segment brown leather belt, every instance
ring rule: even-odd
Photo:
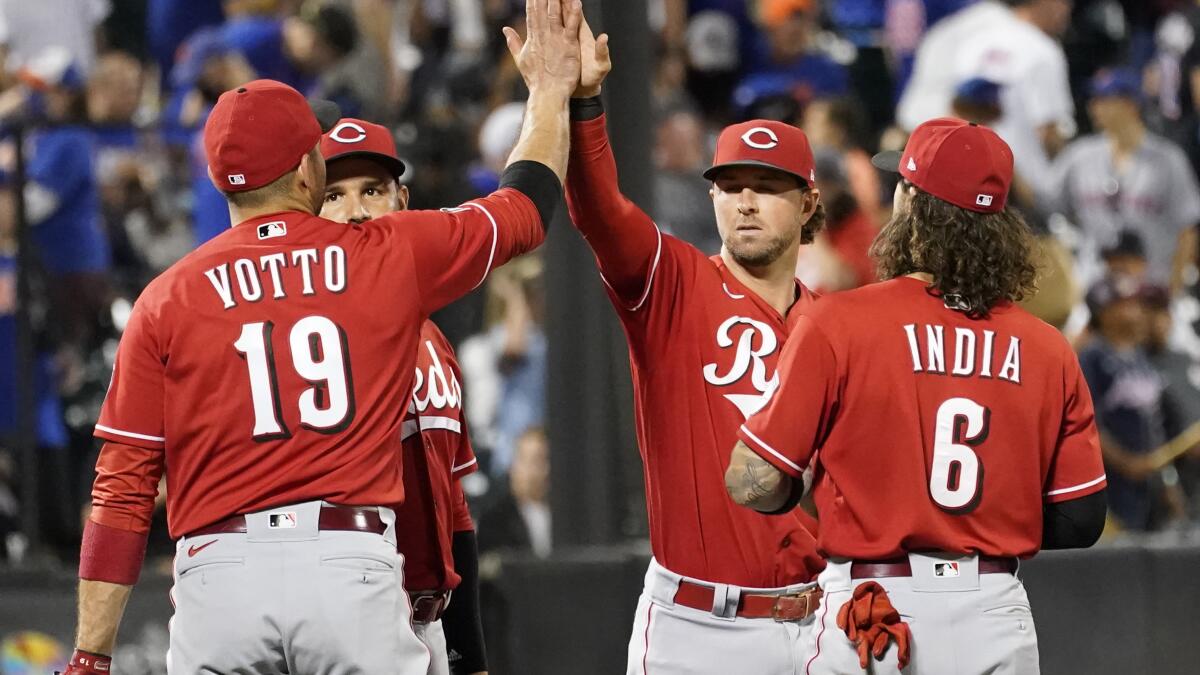
[[[857,579],[899,577],[909,577],[913,575],[908,557],[874,561],[856,561],[851,564],[851,579]],[[1013,557],[1002,557],[980,556],[978,566],[979,573],[1002,573],[1015,574],[1018,567],[1017,559]]]
[[[325,505],[319,511],[318,530],[355,531],[383,534],[387,528],[379,516],[377,507],[357,507],[333,505]],[[188,533],[187,537],[233,533],[246,533],[247,529],[245,516],[237,515]],[[279,510],[281,519],[286,520],[286,508]]]
[[[412,623],[425,624],[440,620],[450,600],[450,591],[446,590],[439,591],[417,591],[409,592],[410,603],[412,607]]]
[[[741,594],[736,613],[736,617],[749,618],[770,618],[776,621],[801,621],[816,612],[823,592],[815,586],[802,592],[786,594]],[[674,598],[676,604],[707,612],[713,612],[714,591],[712,587],[681,580]]]

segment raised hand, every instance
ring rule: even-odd
[[[609,39],[608,34],[602,34],[598,37],[593,34],[592,30],[584,17],[580,25],[579,36],[579,42],[581,58],[581,71],[579,85],[572,94],[572,98],[589,98],[599,95],[602,83],[612,67],[608,43]]]
[[[581,69],[580,46],[580,27],[583,19],[581,0],[526,0],[527,37],[523,42],[516,30],[510,27],[503,28],[508,48],[530,91],[540,90],[549,93],[560,93],[565,98],[575,91],[579,83]]]

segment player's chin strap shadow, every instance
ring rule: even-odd
[[[882,660],[890,642],[896,642],[899,668],[904,669],[909,661],[911,633],[907,624],[901,620],[898,612],[891,603],[885,589],[875,581],[867,581],[856,587],[850,600],[845,603],[838,613],[837,623],[857,649],[861,666],[864,670],[868,667],[870,656],[874,656],[876,660]]]

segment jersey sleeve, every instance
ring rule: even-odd
[[[96,466],[97,477],[93,485],[90,520],[108,527],[145,534],[150,530],[154,506],[160,480],[165,468],[165,450],[110,442],[102,447]]]
[[[463,489],[458,481],[452,481],[453,521],[453,532],[474,531],[475,525],[472,519]]]
[[[502,188],[487,196],[467,202],[456,208],[434,211],[401,212],[384,216],[410,244],[424,313],[429,314],[461,297],[481,284],[491,271],[516,256],[533,250],[545,239],[545,230],[536,207],[527,196],[512,188]]]
[[[165,360],[153,322],[144,297],[136,303],[119,344],[110,386],[94,430],[95,436],[106,440],[153,450],[162,450],[165,446],[164,415],[164,394]]]
[[[1064,379],[1065,394],[1063,415],[1058,440],[1045,483],[1044,498],[1046,502],[1058,502],[1079,498],[1096,492],[1106,487],[1106,479],[1090,391],[1074,356],[1068,352],[1068,366]]]
[[[595,254],[602,278],[620,304],[627,310],[640,309],[645,303],[661,265],[664,249],[663,235],[650,217],[621,193],[618,183],[615,159],[606,132],[606,115],[591,120],[571,122],[571,146],[565,193],[571,220]]]
[[[781,355],[778,369],[780,385],[764,408],[749,418],[739,429],[738,438],[764,459],[786,474],[799,479],[827,434],[838,405],[839,379],[836,355],[829,341],[815,322],[807,317],[801,317],[788,340]]]

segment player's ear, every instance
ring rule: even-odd
[[[410,196],[409,189],[407,185],[399,184],[397,186],[397,196],[398,210],[407,210]]]

